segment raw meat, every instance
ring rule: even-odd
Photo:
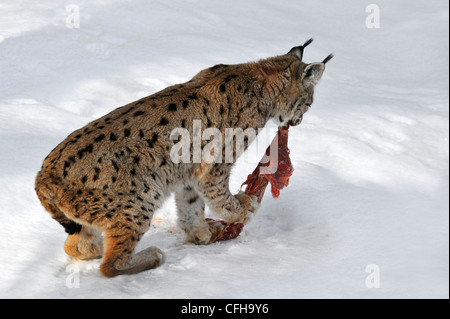
[[[251,195],[256,195],[259,203],[261,203],[265,190],[269,183],[271,184],[271,191],[274,198],[278,198],[280,194],[280,190],[289,185],[289,177],[293,174],[293,167],[289,158],[290,151],[288,148],[288,139],[289,127],[279,127],[277,135],[268,148],[264,156],[253,172],[242,185],[247,185],[245,192]],[[224,221],[218,221],[225,226],[215,241],[222,241],[237,238],[245,225],[241,223],[227,223]],[[212,221],[210,218],[206,220]]]

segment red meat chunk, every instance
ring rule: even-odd
[[[288,147],[288,139],[289,127],[279,127],[277,135],[268,148],[264,156],[253,172],[242,185],[247,185],[245,191],[247,194],[256,195],[259,203],[261,203],[265,190],[269,183],[271,184],[271,191],[274,198],[279,198],[280,190],[289,185],[289,179],[294,170],[289,157],[290,151]],[[225,226],[223,230],[216,240],[219,241],[228,240],[238,237],[244,226],[242,223],[227,223],[223,221],[219,221]]]
[[[290,151],[288,147],[288,139],[289,127],[280,127],[276,136],[267,150],[265,155],[252,174],[248,176],[247,181],[242,184],[247,186],[245,192],[252,195],[257,195],[260,203],[269,182],[271,185],[271,191],[274,198],[278,198],[280,194],[280,190],[289,185],[289,177],[293,174],[293,170],[294,170],[289,157]]]

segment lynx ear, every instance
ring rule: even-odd
[[[294,55],[299,58],[300,62],[302,60],[303,56],[303,52],[305,47],[307,47],[311,42],[312,44],[313,40],[312,38],[308,40],[301,46],[298,46],[293,48],[289,51],[288,55]]]
[[[315,86],[320,80],[322,76],[325,69],[325,64],[323,63],[312,63],[307,66],[304,70],[302,78],[302,82],[304,87]]]

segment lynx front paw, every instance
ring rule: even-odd
[[[197,245],[206,245],[215,242],[217,238],[224,228],[224,226],[219,222],[211,221],[207,221],[207,223],[204,227],[192,229],[185,229],[188,241],[189,241]]]
[[[239,215],[239,219],[232,222],[239,222],[245,224],[249,222],[253,215],[259,209],[260,205],[257,196],[253,195],[250,195],[242,191],[235,195],[235,197],[239,200],[242,210]]]

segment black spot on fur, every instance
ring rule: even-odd
[[[228,67],[228,65],[221,64],[217,64],[219,65],[216,65],[210,68],[210,69],[214,71],[219,69]]]
[[[168,124],[169,122],[166,118],[162,117],[160,121],[159,125],[163,126]]]
[[[111,160],[112,163],[114,168],[116,171],[117,173],[119,170],[119,168],[117,164],[114,160]]]
[[[132,111],[133,109],[134,111],[134,107],[130,107],[129,109],[120,115],[120,117],[125,115]]]
[[[148,144],[148,146],[152,148],[153,146],[154,148],[154,143],[157,142],[158,138],[158,136],[155,132],[152,137],[152,139],[148,139],[146,140]]]
[[[100,134],[99,136],[94,139],[94,143],[95,142],[97,143],[101,141],[105,138],[105,134]]]
[[[186,109],[189,105],[189,101],[188,100],[184,100],[182,103],[183,108]]]
[[[195,203],[199,198],[197,197],[199,196],[196,196],[194,197],[190,199],[189,199],[188,203],[191,204]]]
[[[188,96],[189,99],[192,100],[197,100],[198,98],[197,93],[193,93],[193,94]]]
[[[225,84],[221,84],[219,88],[220,92],[223,93],[226,91],[226,87]]]
[[[144,134],[143,130],[140,130],[139,132],[139,136],[142,138],[144,138]]]
[[[66,170],[69,166],[70,168],[70,162],[69,161],[65,161],[64,164],[64,170]]]
[[[117,136],[112,132],[110,134],[110,141],[116,141],[117,140]]]
[[[83,184],[86,183],[87,179],[87,177],[85,174],[81,179],[81,181]]]
[[[138,111],[134,113],[133,116],[136,117],[140,116],[146,113],[143,111]]]
[[[77,152],[79,159],[82,159],[85,153],[92,153],[93,149],[93,146],[94,145],[90,144],[89,145],[82,149]]]
[[[227,83],[232,79],[236,78],[237,76],[236,74],[232,74],[232,75],[227,76],[224,81],[226,82],[224,83]]]
[[[124,137],[128,137],[131,133],[130,129],[125,129],[124,132]]]
[[[168,111],[175,112],[177,111],[177,105],[175,103],[171,103],[170,105],[169,103],[168,110]]]

